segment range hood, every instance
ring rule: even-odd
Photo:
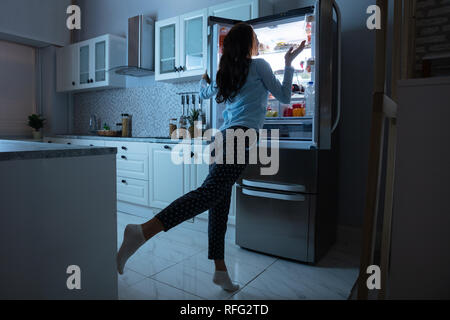
[[[118,74],[136,77],[140,77],[152,75],[154,74],[154,22],[152,18],[143,15],[139,15],[128,19],[128,65],[114,68],[112,71]]]

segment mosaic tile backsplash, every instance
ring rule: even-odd
[[[91,115],[95,115],[100,120],[102,125],[106,122],[113,129],[120,130],[120,127],[116,127],[116,123],[121,123],[121,113],[127,113],[132,115],[132,136],[139,137],[160,137],[169,135],[169,120],[172,118],[177,118],[182,114],[181,99],[177,93],[184,92],[197,92],[199,85],[199,81],[193,81],[174,84],[158,82],[151,80],[146,80],[145,86],[138,86],[121,89],[112,89],[74,94],[74,134],[85,134],[89,133],[89,120]]]

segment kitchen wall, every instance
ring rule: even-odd
[[[94,114],[100,120],[102,125],[106,123],[113,129],[121,130],[115,127],[116,123],[121,122],[121,113],[127,113],[132,115],[132,136],[148,137],[151,136],[156,137],[169,136],[169,120],[172,118],[178,118],[181,114],[181,97],[176,93],[183,92],[194,92],[198,91],[198,82],[194,81],[177,84],[171,84],[158,82],[154,81],[154,76],[148,79],[139,81],[139,85],[124,89],[102,90],[104,91],[78,94],[74,95],[74,133],[79,133],[81,134],[89,132],[89,122],[90,116]]]
[[[66,7],[71,4],[71,0],[2,0],[0,3],[0,39],[17,42],[39,47],[51,44],[63,46],[69,43],[70,39],[70,33],[66,26]]]
[[[342,33],[343,37],[343,107],[340,127],[340,151],[339,224],[350,226],[361,226],[363,219],[367,171],[369,137],[371,114],[371,100],[373,85],[374,32],[366,29],[366,10],[369,5],[375,4],[375,0],[337,0],[343,15]],[[129,81],[131,88],[79,94],[74,96],[74,128],[77,133],[87,133],[90,112],[95,113],[105,121],[112,124],[118,121],[122,112],[128,112],[134,115],[134,135],[167,135],[168,118],[180,116],[179,98],[176,93],[182,91],[189,91],[196,88],[196,82],[173,85],[172,84],[156,83],[151,79]],[[224,2],[223,0],[202,0],[192,1],[170,0],[160,1],[130,0],[126,1],[116,0],[78,0],[83,16],[81,30],[75,34],[79,41],[107,33],[127,35],[127,18],[139,14],[148,14],[160,20],[198,9]],[[311,1],[299,0],[273,0],[275,12],[280,12],[311,3]]]
[[[14,136],[31,135],[31,129],[27,125],[27,116],[36,111],[36,71],[35,60],[36,50],[31,47],[3,41],[0,41],[0,136]]]

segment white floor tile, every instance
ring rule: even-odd
[[[122,275],[118,274],[118,279],[119,291],[123,288],[128,287],[137,283],[140,281],[144,280],[146,278],[145,276],[134,271],[126,267],[123,274]]]
[[[149,253],[155,256],[160,257],[175,262],[179,262],[196,254],[200,252],[205,250],[205,249],[194,246],[187,245],[178,241],[174,241],[170,238],[164,238],[153,238],[146,242],[139,250],[140,252],[145,253]]]
[[[204,249],[208,248],[208,238],[206,233],[189,229],[179,226],[178,226],[166,232],[162,232],[159,234],[161,238],[170,240],[176,242],[182,243],[184,245]]]
[[[228,272],[232,280],[239,283],[246,284],[253,279],[265,269],[261,266],[257,266],[245,263],[241,260],[236,259],[231,256],[227,256],[225,260],[227,266]],[[183,265],[210,273],[214,272],[214,261],[207,258],[207,251],[195,255],[181,262]]]
[[[284,260],[278,260],[257,278],[248,285],[263,290],[270,290],[271,293],[292,299],[346,299],[351,289],[351,285],[346,281],[341,278],[347,269],[342,269],[308,265]]]
[[[141,252],[132,256],[127,262],[126,265],[127,268],[147,277],[149,277],[158,273],[167,268],[176,264],[176,262],[145,252]]]
[[[285,300],[288,298],[283,297],[267,291],[252,287],[247,285],[242,289],[232,296],[230,299],[235,300]]]
[[[264,269],[266,268],[277,260],[277,258],[272,256],[267,255],[255,252],[250,250],[244,249],[229,241],[226,241],[225,246],[225,253],[226,259],[232,259],[240,261],[244,263],[260,267]]]
[[[155,276],[153,278],[157,280],[193,294],[206,299],[227,299],[233,294],[222,289],[211,281],[213,274],[179,264],[178,264],[159,273]]]
[[[119,291],[119,299],[126,300],[199,300],[200,298],[196,296],[183,291],[172,287],[160,282],[148,278],[142,281],[141,281],[134,285],[124,288]]]

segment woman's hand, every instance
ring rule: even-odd
[[[287,66],[291,66],[292,62],[303,50],[305,48],[306,40],[304,40],[300,45],[300,46],[295,49],[292,47],[286,52],[285,57],[285,65]]]
[[[207,71],[204,71],[206,72],[202,75],[202,79],[204,79],[209,85],[211,82],[211,81],[207,73]]]

